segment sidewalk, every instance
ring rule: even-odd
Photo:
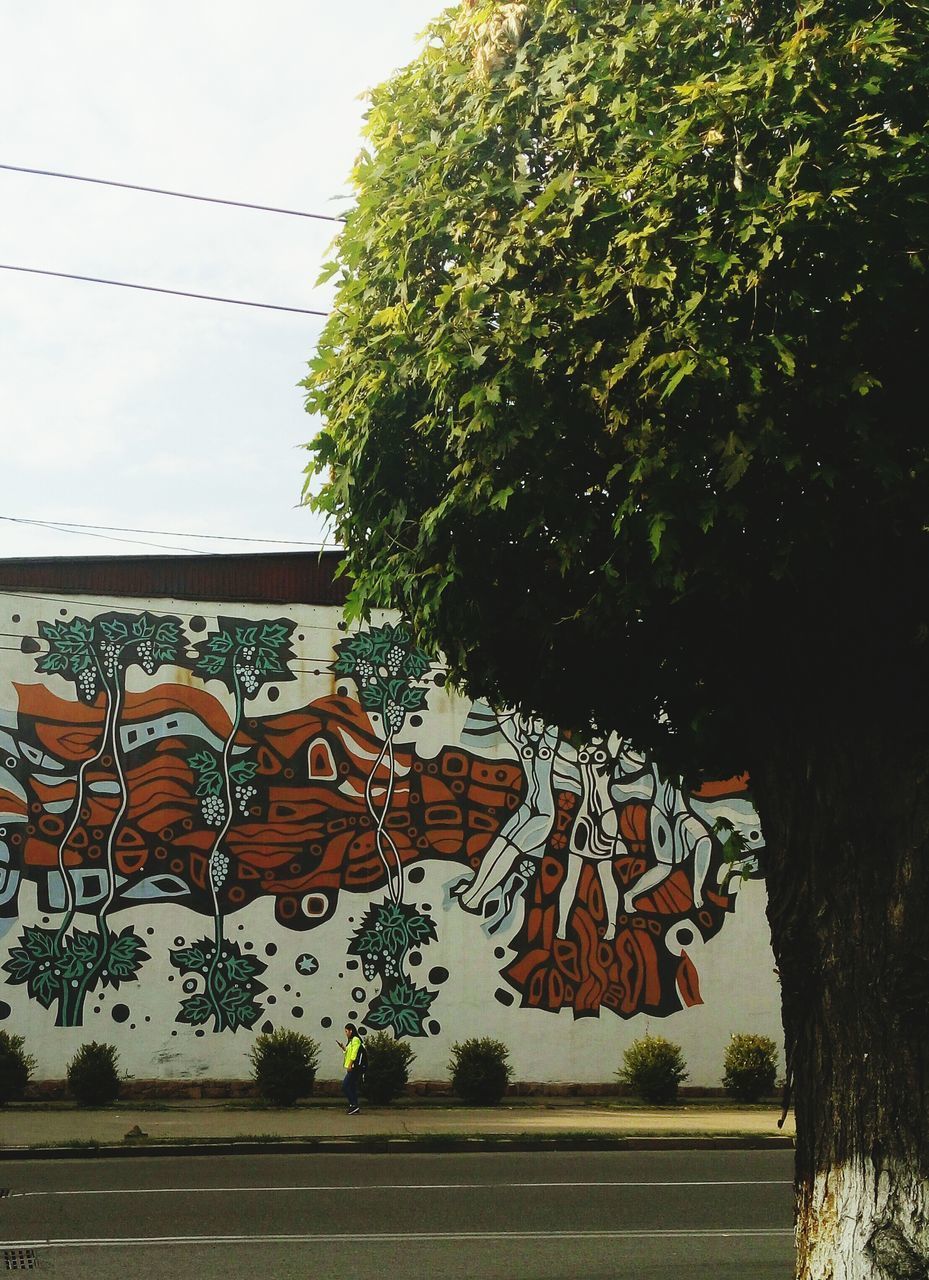
[[[779,1110],[766,1105],[742,1106],[716,1100],[688,1100],[669,1107],[649,1107],[626,1100],[508,1099],[495,1107],[471,1108],[452,1102],[405,1099],[388,1107],[364,1107],[360,1115],[349,1117],[340,1102],[328,1099],[313,1100],[292,1108],[273,1108],[250,1101],[186,1101],[118,1103],[102,1109],[80,1109],[68,1103],[20,1103],[0,1109],[0,1159],[85,1153],[126,1154],[275,1150],[442,1150],[497,1146],[509,1149],[619,1147],[772,1147],[793,1145],[793,1115],[778,1129]]]

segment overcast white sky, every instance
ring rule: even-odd
[[[419,34],[444,0],[355,0],[340,4],[312,0],[81,0],[0,0],[0,162],[318,212],[342,210],[365,108],[358,97],[416,54]],[[320,541],[322,526],[299,502],[305,456],[299,447],[314,431],[298,386],[323,322],[319,319],[0,271],[0,516],[247,537]],[[335,225],[0,171],[0,262],[324,310],[332,292],[314,285]],[[0,521],[0,556],[133,554],[157,549]],[[260,544],[211,542],[128,533],[124,537],[202,551],[273,550]]]

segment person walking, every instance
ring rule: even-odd
[[[360,1110],[358,1098],[358,1091],[361,1073],[358,1064],[358,1060],[361,1049],[361,1041],[356,1027],[350,1023],[344,1026],[346,1042],[338,1041],[339,1047],[344,1050],[343,1066],[345,1071],[345,1075],[342,1084],[342,1089],[348,1102],[348,1115],[358,1114]]]

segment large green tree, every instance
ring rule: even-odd
[[[453,676],[467,691],[571,725],[617,726],[679,771],[749,767],[766,835],[769,912],[797,1120],[798,1274],[802,1277],[929,1277],[929,442],[925,397],[929,247],[929,8],[924,0],[646,0],[542,0],[496,5],[478,0],[437,19],[421,56],[372,95],[366,150],[354,170],[357,200],[337,247],[337,303],[307,377],[308,408],[323,420],[311,447],[326,478],[319,502],[345,546],[355,609],[391,603],[412,619],[421,640],[444,650]]]

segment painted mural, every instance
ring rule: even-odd
[[[32,675],[11,685],[11,705],[0,716],[0,934],[8,934],[1,979],[61,1028],[82,1026],[89,1006],[109,988],[127,1003],[152,957],[149,922],[165,903],[183,907],[189,924],[165,957],[177,981],[172,1016],[180,1029],[227,1034],[272,1025],[268,966],[231,925],[256,899],[271,903],[278,929],[306,936],[295,971],[308,982],[320,964],[311,940],[348,896],[358,904],[350,934],[342,939],[347,968],[360,968],[366,984],[359,1021],[402,1037],[435,1036],[444,970],[438,965],[419,978],[424,948],[439,948],[452,912],[473,920],[474,946],[493,949],[500,1005],[584,1016],[668,1015],[702,1001],[695,952],[719,933],[745,879],[756,875],[763,841],[743,776],[689,790],[662,776],[647,757],[617,732],[582,742],[554,727],[475,702],[455,739],[423,751],[419,732],[442,683],[442,665],[419,647],[401,621],[345,632],[314,672],[330,677],[330,691],[305,703],[273,707],[297,676],[299,628],[293,618],[252,617],[232,610],[211,620],[143,610],[49,610],[21,642]],[[442,871],[443,900],[425,903],[416,896],[426,866]],[[20,893],[27,882],[34,889],[35,918],[21,917]]]

